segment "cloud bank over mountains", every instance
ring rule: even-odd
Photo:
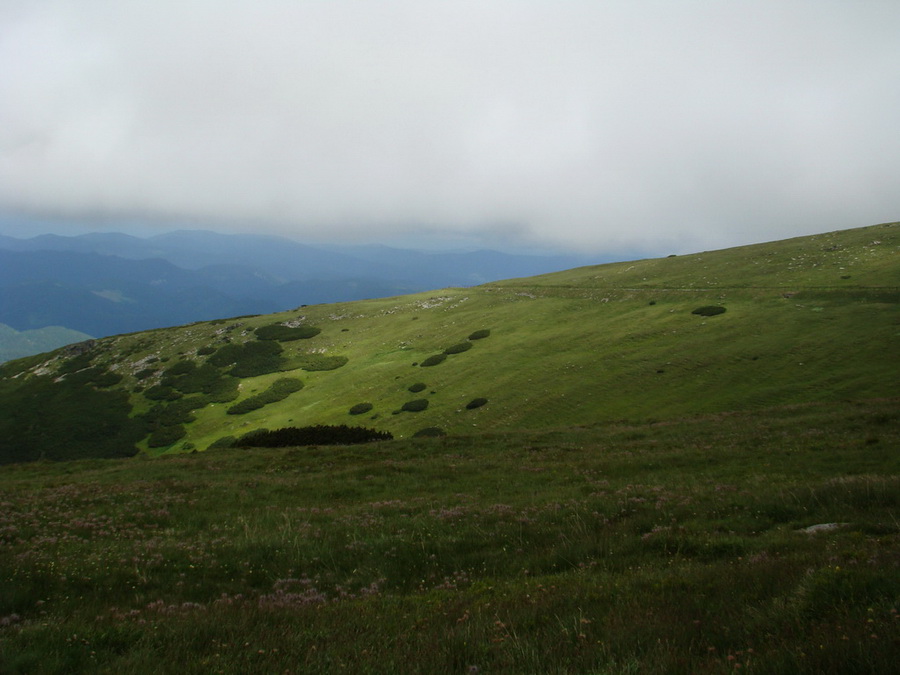
[[[380,3],[168,0],[153,2],[35,0],[4,2],[0,10],[0,211],[59,218],[219,223],[225,230],[266,232],[313,240],[372,241],[427,234],[587,250],[646,248],[683,252],[899,219],[900,108],[900,4],[884,2],[588,2],[388,0]]]

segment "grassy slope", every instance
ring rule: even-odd
[[[643,425],[613,423],[573,429],[391,441],[368,446],[221,451],[161,458],[24,464],[2,468],[0,478],[0,673],[469,673],[618,673],[788,673],[894,673],[900,650],[897,510],[900,505],[900,414],[896,400],[792,406],[750,413],[719,414]],[[839,528],[809,535],[805,527],[842,522]]]
[[[324,330],[316,338],[284,345],[292,353],[315,349],[350,357],[339,370],[298,374],[307,385],[284,401],[243,416],[226,416],[221,403],[198,412],[187,437],[201,448],[222,434],[289,424],[364,423],[401,434],[437,424],[458,434],[444,439],[406,439],[367,446],[217,451],[163,458],[20,464],[0,469],[0,673],[227,673],[265,672],[458,673],[633,673],[821,673],[892,673],[900,656],[898,487],[900,434],[897,226],[880,226],[727,251],[580,269],[554,275],[385,300],[311,307],[282,315],[168,329],[102,340],[95,359],[126,375],[125,388],[153,354],[168,366],[227,335],[301,315]],[[483,327],[492,334],[432,369],[411,366]],[[280,373],[242,380],[241,398],[264,390]],[[425,396],[432,402],[425,413],[391,415],[404,401]],[[708,319],[690,314],[692,308],[718,302],[729,311]],[[363,419],[347,416],[348,407],[366,400],[376,405]],[[840,522],[838,529],[809,535],[803,527]],[[465,402],[486,396],[489,404],[467,412]],[[54,369],[42,356],[18,365]],[[421,395],[405,390],[417,380],[429,384]]]
[[[238,436],[253,429],[320,424],[367,425],[404,438],[425,427],[439,427],[451,433],[572,425],[620,419],[643,420],[697,413],[757,408],[781,404],[894,395],[900,376],[900,360],[890,356],[900,351],[900,225],[890,224],[700,254],[589,267],[544,276],[380,300],[313,306],[275,315],[202,323],[97,340],[94,363],[125,377],[122,382],[103,391],[106,397],[118,390],[128,391],[135,414],[154,405],[138,391],[158,381],[163,370],[186,358],[201,362],[197,349],[254,340],[253,328],[298,318],[323,329],[315,338],[283,343],[289,362],[309,352],[348,357],[349,362],[338,370],[311,372],[296,369],[241,380],[240,399],[262,392],[278,377],[300,377],[306,386],[284,400],[244,415],[226,415],[229,404],[215,404],[196,411],[184,438],[152,454],[205,448],[223,436]],[[18,378],[0,378],[0,398],[10,403],[32,373],[57,375],[68,359],[63,351],[48,357],[33,357],[4,367]],[[412,366],[465,339],[478,329],[490,329],[490,337],[472,342],[473,348],[430,368]],[[430,405],[424,412],[395,414],[406,401],[425,397]],[[728,312],[711,318],[691,314],[693,308],[720,303]],[[350,416],[349,408],[364,401],[375,405],[370,414]],[[478,397],[488,398],[488,405],[468,411],[465,404]],[[138,383],[134,375],[150,366],[157,374]],[[418,381],[428,385],[424,393],[412,394],[407,388]],[[79,448],[91,448],[90,437]],[[74,391],[60,397],[71,401]]]
[[[892,224],[709,253],[583,268],[551,275],[382,300],[317,306],[279,315],[242,320],[239,330],[300,316],[323,329],[319,337],[285,344],[288,351],[318,350],[349,357],[349,364],[335,371],[289,374],[302,377],[307,387],[286,400],[244,416],[226,416],[222,405],[197,412],[198,420],[189,427],[189,439],[201,449],[219,437],[261,427],[331,423],[366,424],[406,437],[422,427],[439,426],[454,434],[475,429],[537,428],[616,419],[644,419],[808,401],[892,395],[900,378],[900,361],[889,356],[900,348],[900,296],[900,227]],[[132,361],[153,352],[172,358],[217,341],[216,326],[199,325],[117,338],[113,351],[134,350]],[[471,349],[429,369],[412,366],[484,327],[493,331]],[[408,385],[425,381],[431,406],[423,413],[392,415],[405,401],[423,396],[407,392]],[[242,396],[263,390],[278,374],[244,380]],[[728,313],[707,318],[690,314],[695,307],[722,303]],[[348,408],[361,401],[374,403],[374,411],[358,418],[347,415]],[[475,397],[488,397],[488,405],[469,412],[464,405]]]

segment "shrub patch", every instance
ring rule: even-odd
[[[721,314],[726,312],[726,308],[721,306],[710,305],[712,306],[705,306],[694,309],[691,313],[696,315],[705,316],[713,316]]]
[[[364,414],[372,410],[374,406],[371,403],[366,402],[362,403],[359,403],[351,407],[348,411],[350,415],[357,415]]]
[[[334,370],[343,366],[350,360],[344,356],[329,356],[318,354],[308,354],[296,359],[293,363],[299,363],[298,367],[309,372]]]
[[[469,350],[473,346],[471,342],[462,342],[452,346],[445,349],[444,352],[445,354],[449,355],[461,353]]]
[[[446,353],[442,353],[431,356],[427,358],[421,362],[420,367],[428,367],[435,366],[443,362],[447,357]]]
[[[468,340],[475,340],[487,338],[491,332],[489,329],[482,329],[476,331],[469,335]]]
[[[273,340],[284,342],[312,338],[320,333],[321,329],[315,326],[303,325],[293,327],[280,324],[273,324],[257,328],[255,332],[257,339],[262,340]]]
[[[242,344],[229,344],[222,347],[214,354],[209,357],[208,363],[218,367],[231,367],[228,374],[238,377],[251,377],[276,372],[281,369],[283,362],[282,354],[283,348],[276,342],[270,341],[250,342]]]
[[[484,405],[488,402],[487,398],[480,397],[472,400],[466,405],[466,409],[474,409],[480,407]]]
[[[419,382],[415,383],[408,388],[408,391],[415,393],[421,392],[427,388],[427,384]]]
[[[241,401],[227,409],[226,413],[231,415],[244,414],[263,407],[268,404],[280,401],[286,398],[292,393],[298,391],[304,387],[303,382],[296,378],[280,378],[273,383],[268,389],[260,394],[250,397]]]
[[[345,425],[316,425],[299,428],[295,427],[287,427],[271,431],[259,430],[246,435],[235,443],[238,447],[282,447],[316,445],[344,445],[366,443],[394,439],[391,433],[362,427],[349,427]]]
[[[405,403],[401,406],[401,411],[412,412],[419,412],[427,409],[429,405],[429,401],[426,399],[415,399],[417,400],[412,400]]]

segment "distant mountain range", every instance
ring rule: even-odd
[[[230,235],[194,230],[173,232],[145,238],[119,233],[95,233],[76,236],[42,235],[26,239],[0,235],[0,322],[9,329],[0,333],[0,361],[67,344],[24,339],[16,332],[38,330],[52,326],[86,335],[99,337],[239,315],[271,313],[306,305],[386,297],[448,287],[465,287],[487,282],[564,270],[605,260],[569,255],[535,256],[487,251],[433,253],[378,246],[309,246],[286,238],[256,235]],[[52,333],[59,340],[67,340],[72,334],[57,330]]]

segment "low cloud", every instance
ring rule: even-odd
[[[282,2],[275,0],[212,2],[37,1],[4,3],[0,15],[0,163],[0,210],[66,218],[218,223],[221,229],[269,231],[305,239],[376,240],[431,233],[585,250],[652,248],[683,252],[899,219],[900,120],[900,5],[895,3],[519,2]]]

